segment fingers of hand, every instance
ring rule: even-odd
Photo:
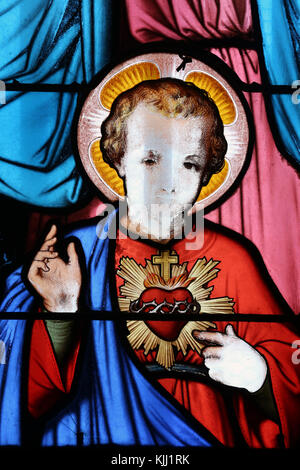
[[[208,374],[210,378],[214,380],[219,382],[223,382],[223,372],[222,367],[223,369],[222,358],[222,349],[224,348],[218,347],[207,347],[201,352],[204,357],[204,364],[208,369]]]
[[[57,232],[57,228],[55,224],[53,224],[50,229],[50,230],[46,236],[45,241],[51,240],[52,239],[56,236]]]
[[[197,330],[193,330],[193,337],[198,341],[203,344],[220,346],[224,345],[226,335],[222,333],[218,332],[201,332]]]
[[[57,237],[54,237],[50,239],[46,239],[42,245],[40,251],[54,251],[54,246],[57,241]]]
[[[52,251],[46,249],[44,250],[40,250],[36,255],[33,261],[30,269],[28,274],[29,280],[33,280],[33,278],[39,274],[39,270],[41,270],[46,273],[50,271],[50,266],[47,264],[52,260],[58,258],[58,252]]]
[[[53,259],[58,257],[58,252],[47,250],[40,250],[36,255],[34,261],[44,261],[44,262],[48,259]]]
[[[205,362],[209,359],[220,359],[222,352],[222,347],[205,347],[201,352],[202,357],[204,358],[204,362]]]
[[[46,236],[44,241],[41,247],[41,250],[46,251],[44,250],[50,251],[54,251],[54,245],[57,241],[57,236],[56,238],[57,233],[57,229],[56,225],[53,224],[50,229],[50,230]]]
[[[225,329],[225,334],[229,335],[227,336],[237,337],[237,336],[233,327],[231,324],[227,324],[226,328]]]
[[[50,268],[47,266],[46,262],[39,260],[35,260],[32,264],[30,269],[28,275],[29,280],[31,280],[38,274],[40,269],[45,272],[49,272]]]
[[[207,347],[202,350],[202,355],[204,359],[204,365],[208,368],[209,372],[208,372],[210,377],[215,380],[218,380],[219,374],[220,365],[221,361],[222,347]]]

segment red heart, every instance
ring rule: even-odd
[[[142,307],[144,302],[156,301],[157,305],[161,303],[165,300],[169,303],[174,304],[175,301],[186,301],[190,304],[193,300],[192,294],[185,288],[177,288],[173,290],[169,290],[153,287],[154,288],[149,288],[143,291],[139,299],[139,307]],[[174,320],[158,321],[145,320],[145,322],[148,326],[156,335],[165,340],[172,341],[176,340],[180,332],[187,321]],[[168,312],[172,309],[167,306],[162,309],[166,312],[166,318],[168,318]],[[186,309],[183,303],[176,313],[180,313],[180,309]],[[150,307],[144,311],[149,312],[152,308]]]

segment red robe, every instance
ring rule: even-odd
[[[273,391],[280,420],[280,424],[271,420],[259,409],[250,395],[242,389],[232,389],[232,402],[238,426],[245,441],[251,447],[281,447],[283,436],[285,447],[295,446],[300,439],[300,402],[299,365],[294,365],[291,359],[294,350],[291,346],[297,335],[284,324],[261,322],[231,322],[235,329],[236,334],[258,350],[265,358],[268,364]],[[235,300],[235,313],[278,314],[282,313],[270,289],[248,250],[240,243],[212,229],[206,228],[204,247],[200,250],[187,250],[185,240],[175,241],[171,248],[179,254],[179,263],[188,262],[187,269],[190,270],[198,258],[220,260],[218,277],[208,284],[215,286],[210,298],[228,296]],[[28,397],[29,410],[33,416],[38,417],[49,409],[64,395],[70,391],[79,347],[80,340],[76,340],[62,379],[61,377],[44,323],[40,320],[35,322],[33,327],[29,368]],[[234,446],[237,442],[232,419],[222,391],[212,381],[204,383],[190,380],[176,379],[159,379],[160,384],[172,395],[198,420],[225,445]],[[157,247],[140,241],[117,239],[115,256],[115,267],[119,267],[120,257],[127,256],[134,258],[136,262],[145,265],[145,260],[157,253]],[[176,361],[200,364],[203,358],[190,348],[185,358],[181,352],[177,353]],[[143,348],[135,352],[140,361],[149,363],[154,361],[156,352],[152,351],[146,357]],[[215,322],[218,331],[224,332],[227,321]],[[123,279],[116,275],[116,281],[118,289],[123,283]]]

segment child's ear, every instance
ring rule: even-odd
[[[209,182],[212,176],[212,173],[210,171],[206,171],[202,179],[202,186],[204,186],[208,185]]]

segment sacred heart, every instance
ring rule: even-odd
[[[139,310],[145,313],[165,313],[167,315],[182,313],[188,313],[192,311],[193,297],[188,289],[180,287],[172,290],[154,287],[143,291],[137,303]],[[150,329],[158,336],[163,339],[169,341],[173,341],[177,339],[182,329],[187,322],[187,320],[173,320],[157,321],[145,320],[145,322]]]

